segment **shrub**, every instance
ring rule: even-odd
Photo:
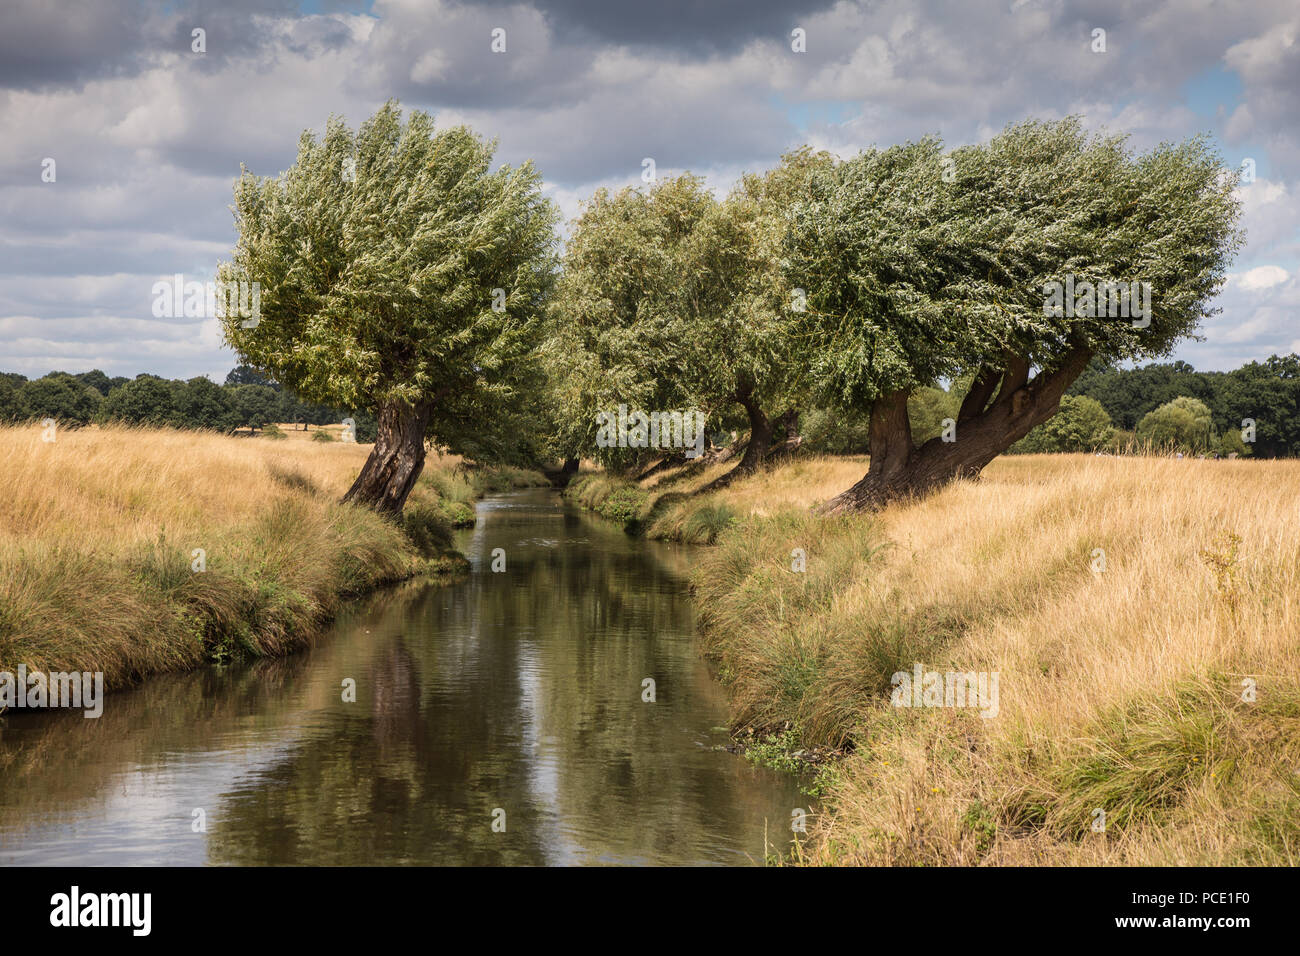
[[[1216,442],[1209,408],[1196,398],[1181,396],[1146,414],[1139,423],[1137,429],[1138,438],[1160,447],[1168,447],[1187,452],[1201,452],[1211,449]]]
[[[440,509],[443,515],[452,527],[471,527],[475,524],[477,519],[476,512],[473,506],[460,501],[452,501],[442,500],[440,504]]]
[[[647,492],[635,486],[614,488],[604,499],[598,508],[598,513],[607,519],[621,523],[630,530],[637,526],[648,500]]]
[[[1106,446],[1114,432],[1109,415],[1096,399],[1086,396],[1067,395],[1062,398],[1058,412],[1050,419],[1032,430],[1026,437],[1012,447],[1012,451],[1039,453],[1088,452]]]

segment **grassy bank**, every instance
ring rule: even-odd
[[[488,491],[545,481],[537,472],[465,470],[458,459],[431,457],[408,505],[405,527],[338,501],[361,467],[370,447],[347,443],[281,442],[161,429],[91,428],[59,431],[55,442],[43,442],[41,428],[0,428],[0,670],[102,671],[108,686],[120,686],[144,675],[218,661],[285,654],[307,642],[348,597],[417,574],[460,570],[465,560],[451,551],[451,527],[473,519],[473,500]]]
[[[977,481],[962,482],[922,501],[896,505],[873,517],[818,518],[806,510],[860,478],[865,463],[823,459],[788,464],[708,496],[681,495],[714,477],[671,475],[643,487],[588,476],[572,492],[599,510],[620,488],[623,503],[636,500],[634,523],[652,536],[707,541],[705,514],[728,516],[714,546],[697,559],[694,579],[705,642],[732,694],[735,725],[765,734],[791,727],[780,738],[787,748],[842,747],[850,753],[821,778],[826,803],[804,855],[813,862],[908,864],[1297,864],[1300,849],[1300,461],[1209,461],[1060,455],[1001,458]],[[998,674],[998,715],[985,718],[974,708],[891,706],[892,675],[920,663],[926,670]],[[792,571],[796,548],[806,553],[806,572]]]

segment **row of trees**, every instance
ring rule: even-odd
[[[143,373],[132,380],[124,377],[110,378],[99,370],[76,374],[56,372],[31,381],[15,373],[0,373],[0,423],[52,419],[69,426],[108,422],[228,431],[244,427],[259,429],[270,423],[297,423],[305,426],[339,423],[343,417],[353,417],[359,442],[373,440],[374,418],[363,412],[349,415],[337,409],[306,403],[251,367],[241,366],[229,374],[224,385],[217,385],[204,376],[181,382]]]
[[[715,427],[738,422],[749,434],[738,472],[758,467],[777,438],[810,410],[866,420],[869,472],[826,507],[833,512],[871,507],[978,470],[1052,417],[1066,392],[1095,360],[1108,364],[1164,356],[1206,316],[1241,239],[1234,177],[1202,138],[1134,155],[1120,137],[1087,136],[1076,120],[1013,125],[987,143],[947,150],[934,139],[863,152],[847,161],[802,148],[765,173],[748,175],[722,200],[689,174],[590,199],[560,256],[555,213],[532,166],[491,168],[494,146],[462,127],[436,131],[429,116],[388,104],[354,133],[332,118],[321,140],[305,132],[294,167],[275,179],[243,174],[234,191],[238,243],[220,278],[261,284],[260,322],[226,317],[225,336],[243,357],[312,402],[373,409],[379,425],[375,447],[347,498],[398,514],[423,464],[426,441],[459,451],[597,457],[614,466],[640,465],[648,452],[602,442],[596,413],[625,405],[646,410],[700,409]],[[1113,283],[1149,283],[1149,307],[1140,322],[1087,307],[1048,309],[1045,289]],[[961,386],[953,442],[914,431],[911,410],[944,382]]]
[[[810,408],[823,410],[819,427],[838,416],[866,419],[867,476],[827,505],[830,512],[864,509],[977,471],[1053,416],[1064,394],[1093,361],[1109,363],[1165,354],[1206,316],[1239,241],[1234,180],[1199,138],[1134,157],[1117,137],[1087,137],[1075,121],[1015,125],[987,143],[946,152],[934,139],[866,152],[841,163],[806,149],[790,154],[766,176],[747,176],[728,198],[716,201],[695,177],[682,176],[639,190],[597,194],[575,224],[553,309],[554,377],[567,383],[560,415],[572,444],[591,451],[591,410],[626,400],[657,409],[692,404],[723,418],[740,406],[748,419],[750,440],[737,474],[762,462],[774,422]],[[1153,288],[1151,315],[1132,318],[1044,307],[1049,285],[1140,281]],[[956,383],[951,434],[914,428],[944,381]],[[603,455],[612,464],[630,454],[623,449]]]
[[[1062,401],[1060,412],[1014,448],[1024,451],[1078,451],[1102,447],[1120,450],[1133,445],[1160,447],[1191,453],[1264,457],[1300,456],[1300,357],[1294,354],[1253,362],[1230,372],[1196,372],[1188,363],[1152,364],[1130,370],[1096,363],[1084,372]]]

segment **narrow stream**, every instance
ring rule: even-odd
[[[744,864],[763,861],[764,848],[788,846],[792,809],[809,806],[792,778],[753,766],[720,748],[727,742],[724,694],[701,662],[685,575],[691,549],[639,540],[567,506],[550,490],[529,490],[481,501],[476,528],[461,532],[459,546],[474,563],[473,573],[455,585],[409,584],[351,607],[310,650],[285,659],[160,677],[107,699],[100,719],[71,712],[12,714],[0,719],[0,864],[241,864],[361,865],[412,864]],[[355,703],[343,700],[346,679],[355,680]],[[504,571],[492,571],[494,549],[504,556]],[[647,679],[654,680],[654,702],[645,701]]]

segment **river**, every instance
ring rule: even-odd
[[[759,768],[726,751],[726,703],[700,656],[686,578],[692,549],[636,539],[563,503],[553,491],[537,488],[480,501],[476,526],[457,535],[474,571],[454,584],[409,583],[352,605],[310,649],[287,658],[157,677],[108,698],[98,720],[73,712],[12,713],[0,719],[0,865],[272,865],[761,864],[766,847],[788,847],[792,810],[809,807],[792,777]],[[344,700],[348,681],[355,682],[355,701]]]

